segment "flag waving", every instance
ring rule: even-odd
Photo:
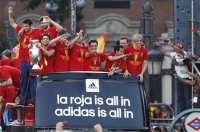
[[[105,44],[105,43],[107,39],[108,33],[104,33],[102,36],[97,39],[98,43],[97,51],[101,52],[102,54],[104,52]]]

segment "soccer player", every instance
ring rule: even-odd
[[[55,49],[50,46],[49,47],[50,37],[48,34],[44,34],[42,37],[41,43],[42,44],[37,46],[40,48],[41,52],[41,59],[39,63],[41,68],[38,72],[40,73],[38,74],[46,74],[54,72],[54,57]]]
[[[124,54],[129,54],[129,55],[126,60],[127,69],[124,74],[125,78],[126,77],[130,75],[134,75],[139,77],[141,83],[142,81],[143,83],[143,77],[145,70],[146,72],[147,66],[148,53],[147,50],[141,45],[143,44],[142,41],[143,38],[142,35],[138,34],[134,34],[136,35],[133,35],[132,45],[127,47],[124,51]]]
[[[48,34],[50,36],[50,40],[51,40],[57,37],[58,32],[64,29],[63,28],[63,27],[51,19],[47,16],[44,16],[40,18],[40,20],[41,28],[37,29],[42,40],[42,37],[44,34]],[[50,24],[54,25],[51,27]]]
[[[49,42],[49,46],[55,47],[53,48],[55,49],[54,68],[55,72],[62,72],[69,71],[69,62],[70,64],[69,60],[68,45],[69,43],[67,39],[68,39],[69,35],[70,34],[63,34],[54,39]]]
[[[83,40],[84,40],[84,35],[83,30],[80,30],[79,34],[78,32],[76,38],[74,39],[75,41],[74,43],[69,46],[68,45],[69,50],[70,62],[70,71],[84,71],[84,64],[85,56],[85,52],[88,46],[87,45]]]
[[[107,55],[103,53],[101,53],[98,51],[97,50],[98,42],[95,40],[91,40],[89,43],[89,47],[86,51],[85,56],[85,71],[100,71],[101,62],[103,62],[107,59]]]
[[[2,117],[3,111],[6,104],[7,103],[13,103],[17,93],[17,91],[20,85],[20,70],[14,67],[8,66],[7,66],[3,65],[5,66],[0,66],[0,111],[1,109],[0,114],[0,120]],[[1,124],[1,119],[0,121],[0,126]]]
[[[121,46],[115,46],[114,49],[114,53],[112,52],[108,55],[108,59],[106,61],[105,67],[104,71],[106,72],[110,72],[108,74],[108,76],[111,76],[115,74],[116,73],[123,73],[126,69],[126,65],[125,61],[123,57],[127,56],[125,55],[123,55],[123,47]],[[119,57],[117,60],[116,57]]]
[[[21,103],[22,105],[26,105],[26,98],[27,94],[26,93],[27,89],[30,70],[31,65],[30,67],[29,50],[28,45],[30,42],[30,40],[37,39],[39,40],[39,35],[37,31],[37,30],[32,27],[33,23],[30,19],[25,19],[22,26],[17,25],[13,18],[13,11],[12,7],[9,7],[8,9],[8,13],[9,21],[12,27],[15,29],[19,36],[19,42],[20,46],[19,51],[19,60],[21,61],[20,65],[21,77],[20,75],[21,81],[20,87],[21,93]]]
[[[1,55],[2,55],[2,60],[1,58],[0,62],[1,67],[3,65],[12,66],[11,55],[11,51],[9,50],[4,50]]]

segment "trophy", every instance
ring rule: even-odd
[[[39,42],[39,40],[30,40],[30,42],[32,46],[31,50],[30,48],[29,51],[29,57],[31,61],[33,64],[32,70],[39,70],[40,68],[38,64],[40,60],[41,57],[39,47],[38,49],[37,45]]]

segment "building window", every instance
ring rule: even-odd
[[[94,8],[100,8],[98,9],[102,8],[104,9],[107,8],[130,8],[130,0],[95,0],[94,3]]]

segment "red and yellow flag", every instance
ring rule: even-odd
[[[97,51],[101,52],[102,54],[104,52],[105,44],[105,43],[107,39],[108,33],[104,33],[102,36],[97,39],[98,43]]]

